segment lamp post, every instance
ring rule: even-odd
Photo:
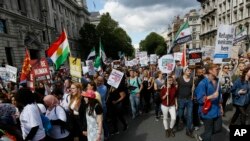
[[[47,19],[47,12],[48,12],[46,8],[43,8],[41,12],[42,12],[42,15],[45,21],[46,26],[46,30],[48,39],[48,48],[50,46],[50,42],[49,33]]]

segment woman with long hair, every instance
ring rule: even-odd
[[[149,112],[150,108],[150,102],[151,94],[153,91],[154,81],[153,77],[150,77],[149,72],[148,70],[144,70],[143,72],[142,81],[143,89],[142,87],[141,97],[140,95],[141,103],[145,103],[143,105],[143,110],[147,113]],[[144,99],[144,102],[142,102],[143,101]]]
[[[87,90],[93,90],[94,91],[96,96],[95,99],[98,100],[99,103],[102,104],[101,96],[97,91],[97,87],[95,82],[93,81],[92,81],[88,83],[87,86]]]
[[[163,77],[163,75],[161,71],[158,71],[157,74],[157,76],[154,82],[154,88],[155,92],[153,96],[154,101],[155,105],[155,117],[156,121],[159,121],[160,115],[159,116],[160,112],[161,108],[160,110],[161,100],[160,93],[163,87],[164,87],[165,81]]]
[[[240,114],[241,118],[240,119],[241,125],[245,125],[246,123],[246,110],[249,104],[250,100],[250,65],[243,70],[241,78],[238,78],[235,82],[232,89],[233,100],[233,104],[236,108],[236,110],[231,120],[231,121],[230,125],[234,125]]]
[[[79,114],[79,109],[81,104],[81,100],[82,84],[80,83],[72,83],[70,89],[71,89],[71,93],[69,107],[73,124],[73,130],[72,132],[74,137],[78,137],[80,141],[85,140],[86,140],[86,136],[84,136],[82,131],[79,125],[80,125],[81,120]]]
[[[69,134],[70,134],[68,130],[66,129],[66,125],[67,119],[65,111],[59,104],[59,100],[53,95],[46,95],[43,100],[45,105],[46,105],[47,109],[45,116],[50,120],[52,125],[52,129],[50,130],[49,131],[47,135],[48,135],[48,139],[46,140],[57,141],[68,141],[69,139]]]
[[[102,141],[104,140],[103,125],[103,112],[101,104],[95,98],[96,96],[94,91],[92,90],[87,90],[87,91],[82,93],[83,98],[84,96],[84,101],[86,102],[87,106],[86,112],[87,126],[87,135],[88,141]]]

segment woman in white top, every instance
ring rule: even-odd
[[[103,125],[103,112],[102,107],[100,103],[96,98],[96,95],[94,91],[92,90],[87,90],[87,91],[82,93],[82,96],[84,96],[84,101],[86,102],[87,106],[86,112],[87,126],[87,135],[88,141],[102,141],[104,140]]]
[[[50,131],[49,129],[48,135],[47,133],[49,139],[47,140],[60,141],[68,141],[69,133],[69,132],[66,128],[66,123],[67,119],[65,111],[59,104],[59,102],[57,98],[55,96],[51,95],[46,95],[43,100],[45,105],[47,106],[47,110],[45,116],[50,120],[52,125],[52,129]]]
[[[44,130],[38,107],[35,102],[35,98],[33,93],[28,89],[27,88],[23,88],[19,90],[17,95],[16,96],[17,107],[18,107],[21,112],[20,117],[20,121],[23,139],[26,140],[37,141],[41,141],[45,140],[45,130]]]

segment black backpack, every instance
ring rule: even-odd
[[[70,133],[73,129],[73,120],[71,115],[69,111],[68,113],[61,105],[58,105],[59,106],[63,109],[66,115],[66,124],[63,128],[67,129]],[[57,116],[56,112],[56,108],[57,106],[55,108],[55,113]]]

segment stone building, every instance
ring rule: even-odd
[[[99,12],[90,12],[90,18],[89,16],[90,23],[96,25],[97,26],[100,22],[101,16]]]
[[[225,24],[234,25],[236,33],[236,34],[241,30],[246,30],[248,35],[249,33],[250,13],[250,0],[196,0],[201,3],[201,36],[200,34],[201,41],[201,45],[204,46],[215,46],[216,39],[217,29],[220,24]],[[238,43],[244,51],[245,52],[250,49],[249,48],[249,40],[248,38]]]
[[[45,51],[54,40],[59,36],[63,29],[65,29],[68,35],[69,42],[71,50],[73,56],[79,56],[78,49],[79,47],[77,42],[79,38],[79,31],[82,26],[85,22],[89,22],[89,13],[87,9],[86,0],[0,0],[0,61],[5,61],[9,65],[17,66],[19,68],[21,67],[25,52],[25,47],[29,48],[31,59],[37,59],[45,56]]]

